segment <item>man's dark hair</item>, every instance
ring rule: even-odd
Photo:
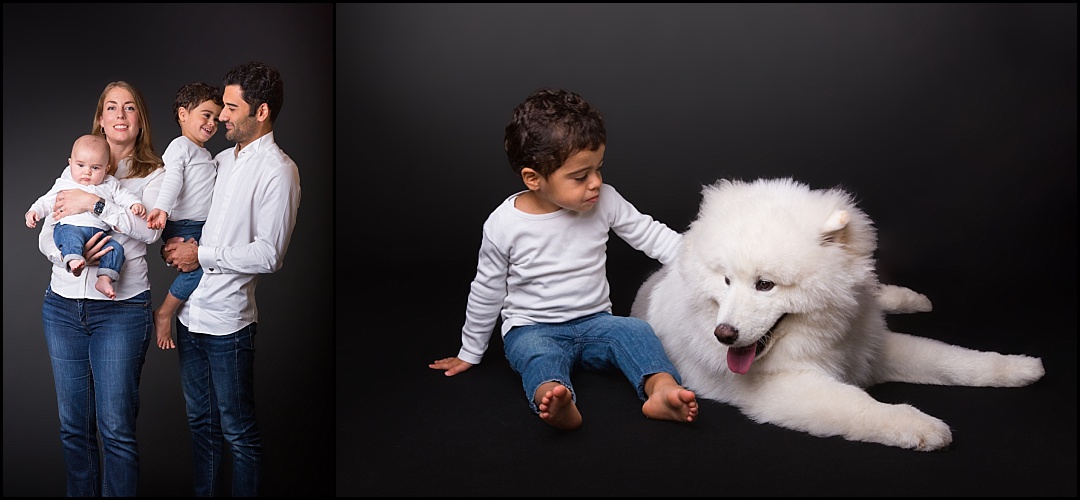
[[[284,86],[279,71],[272,66],[259,62],[248,62],[235,67],[226,74],[223,81],[223,86],[237,85],[241,88],[243,100],[251,106],[251,117],[255,114],[259,106],[263,103],[269,104],[269,120],[272,124],[280,111],[283,101]]]

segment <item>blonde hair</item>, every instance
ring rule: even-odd
[[[163,167],[164,163],[160,156],[154,152],[150,126],[149,111],[141,94],[135,87],[124,81],[114,81],[105,86],[99,98],[96,109],[90,134],[105,137],[104,130],[100,124],[104,109],[106,94],[115,88],[121,88],[131,93],[134,99],[139,119],[139,134],[136,139],[135,147],[131,157],[131,167],[129,173],[129,177],[145,177],[157,169]],[[115,174],[118,167],[110,162],[109,175]]]

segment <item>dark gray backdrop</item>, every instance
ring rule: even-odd
[[[373,278],[338,281],[338,494],[543,494],[554,491],[607,495],[932,494],[1066,494],[1076,492],[1076,3],[1055,5],[683,4],[339,5],[336,12],[338,208],[365,214],[359,231],[336,235],[337,269]],[[1043,356],[1048,376],[1028,389],[882,387],[875,394],[915,404],[953,424],[957,442],[951,451],[930,456],[820,439],[758,425],[720,405],[705,405],[697,430],[678,429],[657,442],[664,426],[635,430],[634,409],[570,436],[549,436],[528,412],[496,337],[482,365],[449,381],[426,367],[428,361],[456,354],[483,221],[494,206],[523,185],[509,170],[502,147],[503,129],[515,104],[542,85],[575,89],[604,113],[609,131],[604,176],[641,210],[682,231],[696,214],[701,186],[722,177],[792,176],[817,188],[841,186],[851,190],[879,229],[878,265],[882,280],[925,292],[935,304],[933,313],[889,318],[892,328],[968,347]],[[615,312],[627,315],[637,287],[657,265],[616,238],[609,242],[608,270]],[[372,378],[393,380],[395,389],[376,399],[352,382]],[[601,406],[618,397],[586,386],[587,404]],[[359,352],[372,352],[382,364],[357,361]]]
[[[105,84],[122,78],[141,90],[149,108],[155,149],[160,154],[181,131],[171,116],[174,93],[184,83],[201,80],[217,85],[233,65],[258,59],[278,67],[285,81],[285,102],[274,132],[277,142],[298,164],[303,192],[298,221],[283,269],[260,279],[257,293],[260,315],[256,377],[257,409],[265,445],[265,493],[272,495],[333,495],[334,408],[332,287],[333,59],[333,4],[170,4],[20,5],[4,4],[4,255],[4,496],[63,496],[66,490],[51,370],[41,327],[41,297],[49,278],[49,264],[36,249],[38,230],[27,229],[20,219],[31,202],[47,190],[64,167],[74,138],[89,131],[97,99]],[[175,350],[161,351],[152,343],[143,374],[138,434],[142,463],[141,496],[191,496],[192,491],[190,446]],[[149,258],[154,305],[159,304],[173,276],[159,259]],[[214,153],[230,146],[221,128],[207,146]]]

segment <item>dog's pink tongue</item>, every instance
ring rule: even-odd
[[[729,369],[733,372],[739,374],[744,374],[748,371],[756,356],[756,343],[752,345],[740,348],[728,348],[727,353],[727,360]]]

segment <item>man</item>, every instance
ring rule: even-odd
[[[259,62],[248,62],[229,71],[224,78],[223,108],[219,119],[226,129],[226,138],[236,145],[217,154],[218,174],[201,241],[171,239],[162,250],[167,263],[184,272],[202,266],[204,273],[199,285],[178,312],[176,329],[181,377],[193,441],[196,496],[222,495],[223,447],[227,441],[233,460],[232,496],[258,496],[262,445],[255,414],[253,365],[258,312],[254,295],[259,274],[272,273],[280,269],[295,225],[300,198],[298,167],[274,141],[273,125],[283,103],[283,83],[277,69]]]

